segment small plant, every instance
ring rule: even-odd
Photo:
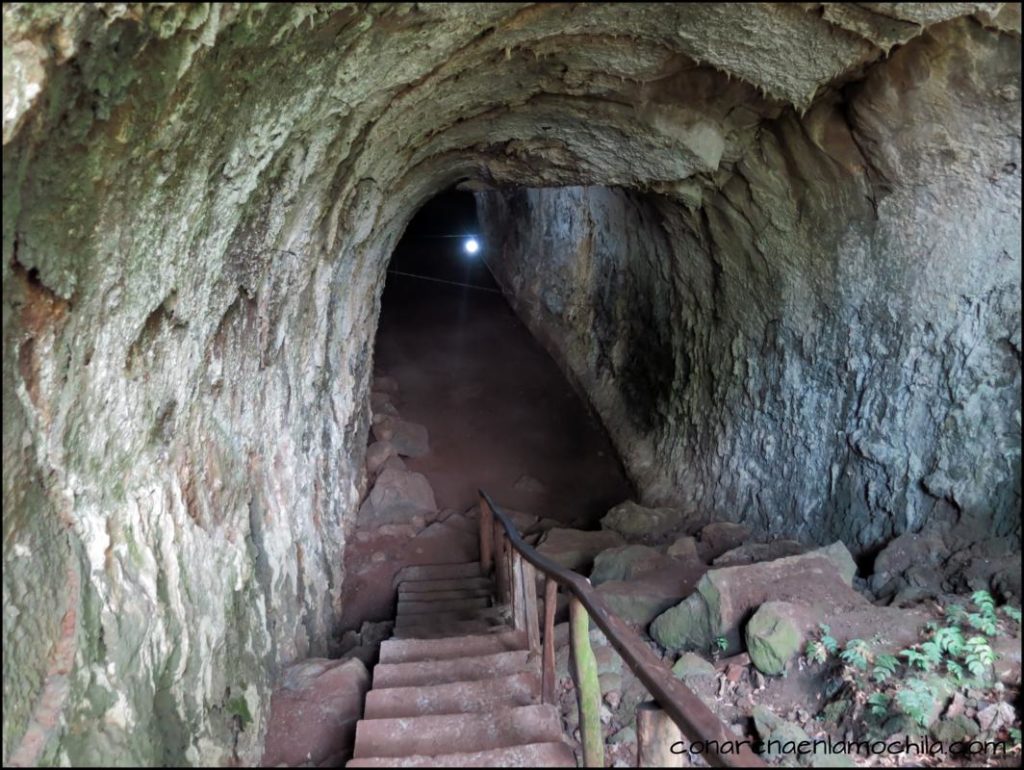
[[[907,660],[908,667],[913,668],[917,668],[923,671],[928,672],[932,670],[933,665],[929,657],[918,648],[920,646],[916,645],[914,647],[902,650],[899,655]]]
[[[978,608],[980,612],[968,614],[967,621],[973,628],[988,636],[994,636],[997,632],[997,621],[995,601],[987,591],[981,590],[972,594],[972,601]]]
[[[938,646],[940,650],[956,657],[960,655],[962,651],[964,642],[963,634],[960,628],[956,626],[947,626],[938,629],[935,633],[932,641]]]
[[[1022,617],[1021,609],[1006,604],[1002,609],[1008,617],[1016,622],[1021,625]]]
[[[976,636],[968,639],[964,646],[964,659],[967,669],[976,677],[983,677],[987,672],[990,666],[994,664],[996,657],[987,640],[981,636]]]
[[[899,661],[897,657],[889,654],[882,654],[876,657],[872,674],[872,679],[879,684],[883,684],[894,675],[899,665]]]
[[[845,648],[840,656],[844,663],[860,671],[866,671],[869,663],[873,656],[868,645],[865,641],[858,639],[853,639],[848,641]]]
[[[911,679],[906,681],[906,686],[896,692],[896,700],[899,706],[900,710],[922,727],[927,727],[931,709],[935,699],[935,695],[927,684],[919,679]]]
[[[825,624],[819,624],[819,633],[818,638],[808,641],[805,647],[805,656],[808,661],[821,664],[825,663],[830,655],[835,654],[838,650],[838,643],[830,634],[830,627]]]
[[[876,692],[867,697],[866,702],[870,713],[874,716],[880,718],[884,717],[888,714],[891,703],[891,698],[887,695],[881,692]]]
[[[728,647],[728,641],[725,636],[717,636],[712,640],[710,653],[713,660],[717,661],[721,655]]]

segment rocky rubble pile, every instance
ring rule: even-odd
[[[1009,605],[988,637],[994,658],[991,668],[969,680],[953,680],[938,666],[927,676],[908,665],[897,672],[909,681],[920,674],[934,706],[927,717],[908,719],[898,685],[880,686],[886,677],[870,668],[875,662],[904,661],[906,651],[925,649],[957,600],[947,590],[964,586],[950,581],[950,571],[969,563],[974,580],[967,588],[1000,592],[1009,600],[1019,595],[1019,553],[986,560],[971,554],[942,558],[944,543],[925,536],[902,536],[877,555],[872,576],[859,578],[857,565],[842,541],[823,547],[787,540],[755,543],[746,527],[627,502],[610,509],[599,532],[552,528],[539,543],[539,551],[585,574],[615,613],[632,624],[679,677],[742,737],[798,740],[829,735],[884,738],[899,732],[912,735],[1005,738],[1020,726],[1011,702],[1020,685],[1020,628]],[[603,694],[602,718],[609,757],[614,766],[631,766],[636,761],[635,706],[650,697],[596,628],[592,630]],[[567,733],[578,737],[577,706],[570,676],[567,628],[558,627],[558,674]],[[799,759],[807,766],[847,766],[849,757],[818,752]],[[877,691],[874,722],[860,717],[873,686]],[[822,660],[813,657],[823,639],[833,648]],[[792,765],[797,758],[769,754],[769,759]],[[857,699],[854,681],[860,676],[864,694]],[[880,704],[883,697],[892,700],[883,719]],[[963,636],[978,632],[964,626]]]

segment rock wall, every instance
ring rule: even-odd
[[[974,318],[972,300],[988,276],[969,256],[945,261],[954,224],[971,225],[971,255],[1016,233],[1018,172],[987,165],[1018,141],[1004,115],[1019,99],[1002,70],[1019,49],[1019,12],[1002,4],[888,4],[876,10],[830,5],[7,4],[4,7],[3,211],[4,758],[6,764],[250,764],[260,756],[269,691],[280,666],[305,655],[327,654],[331,633],[343,611],[341,553],[363,484],[372,343],[387,256],[414,210],[436,192],[458,182],[476,189],[501,186],[613,185],[664,195],[675,211],[705,211],[706,224],[665,232],[674,254],[684,237],[743,255],[716,255],[699,296],[756,306],[732,272],[753,258],[773,292],[756,313],[787,311],[772,335],[814,329],[790,249],[765,254],[745,248],[770,214],[781,229],[797,221],[804,238],[820,218],[789,210],[816,207],[810,184],[785,209],[746,197],[789,194],[768,169],[832,174],[849,212],[867,210],[857,196],[912,180],[871,205],[895,207],[882,226],[850,233],[849,250],[869,262],[896,249],[937,220],[912,207],[915,191],[969,191],[978,198],[935,199],[935,208],[956,203],[931,257],[926,248],[901,261],[910,281],[926,263],[970,272],[967,300],[948,311],[960,325],[923,326],[937,297],[921,299],[920,341],[962,357],[923,356],[922,365],[950,361],[949,388],[968,388],[979,337],[970,324],[1005,323],[1006,313]],[[947,49],[969,64],[953,92],[995,112],[995,132],[972,145],[945,142],[945,128],[935,128],[934,155],[898,151],[910,137],[870,150],[878,169],[838,171],[857,154],[808,166],[785,151],[804,144],[833,146],[825,102],[896,46],[926,39],[943,67]],[[997,429],[984,388],[1019,393],[1019,331],[1009,330],[1017,359],[1002,380],[982,383],[969,409],[933,407],[960,427],[942,432],[945,442]],[[911,120],[916,110],[931,109],[933,88],[918,68],[904,72],[913,89],[880,81],[870,102]],[[760,367],[798,350],[785,335],[757,341],[777,351],[753,356],[740,334],[735,360]],[[639,361],[654,356],[661,388],[668,359],[659,344],[639,340]],[[946,188],[928,178],[935,171],[977,165],[968,186],[955,174]],[[961,507],[966,493],[953,465],[935,469]],[[835,362],[840,342],[816,340],[802,355]],[[681,305],[670,335],[713,334],[687,327]],[[866,315],[854,349],[876,344]],[[856,251],[868,232],[893,248]],[[888,126],[886,114],[856,117],[864,126]],[[994,444],[985,478],[1000,479]],[[878,457],[874,433],[858,440]],[[853,284],[860,266],[852,260],[844,284]],[[866,303],[888,295],[863,286]],[[866,140],[891,138],[878,130],[861,131]],[[921,216],[921,227],[907,228],[901,217]]]
[[[824,544],[840,538],[859,551],[870,550],[898,533],[939,526],[960,542],[1020,534],[1021,318],[1019,43],[956,23],[935,28],[868,70],[862,78],[820,99],[802,116],[790,110],[762,119],[748,148],[699,188],[699,198],[681,203],[662,194],[596,186],[477,193],[490,267],[522,316],[600,413],[646,503],[674,505],[749,524],[763,535],[810,538]]]

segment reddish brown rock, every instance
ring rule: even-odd
[[[342,661],[310,659],[286,669],[282,687],[273,693],[271,704],[271,714],[262,762],[263,766],[290,765],[338,766],[350,757],[354,740],[356,723],[361,717],[365,694],[369,688],[370,678],[365,665],[357,658]]]

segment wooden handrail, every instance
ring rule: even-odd
[[[624,661],[691,743],[699,743],[704,749],[701,754],[710,765],[724,767],[767,767],[747,742],[741,740],[725,726],[697,695],[682,683],[633,629],[611,612],[602,598],[584,577],[566,568],[537,551],[523,540],[507,513],[480,489],[481,500],[490,511],[480,510],[483,517],[489,513],[496,517],[512,547],[523,559],[566,590],[581,604]],[[528,588],[535,592],[535,585]]]

